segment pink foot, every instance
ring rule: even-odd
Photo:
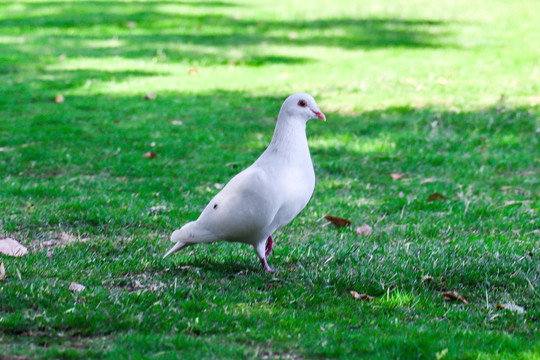
[[[265,255],[267,259],[272,250],[273,246],[273,240],[272,236],[269,236],[266,243],[266,250]]]
[[[274,271],[272,268],[270,268],[268,264],[266,259],[260,258],[260,260],[262,264],[265,268],[265,271],[268,273],[270,273]]]

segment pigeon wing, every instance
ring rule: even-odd
[[[260,241],[262,237],[269,236],[264,232],[272,222],[280,206],[277,200],[279,198],[276,187],[263,169],[251,166],[234,177],[208,204],[197,221],[197,225],[212,233],[221,240],[242,242],[251,244]]]

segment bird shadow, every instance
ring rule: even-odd
[[[218,260],[214,258],[206,257],[201,257],[197,258],[191,258],[186,261],[185,258],[179,261],[175,260],[173,265],[167,267],[167,273],[176,276],[195,275],[200,276],[203,274],[210,273],[214,276],[234,278],[252,274],[261,275],[266,274],[263,268],[252,263],[246,260],[240,261],[230,258],[222,259]]]

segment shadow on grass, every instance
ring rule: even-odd
[[[41,228],[58,227],[86,232],[125,235],[132,231],[168,231],[196,217],[216,190],[213,184],[226,182],[235,174],[252,163],[266,147],[271,137],[279,108],[286,95],[259,97],[237,92],[217,92],[196,95],[161,94],[151,102],[138,97],[72,96],[59,105],[43,98],[36,98],[30,90],[28,98],[20,97],[17,106],[4,106],[1,115],[3,119],[1,143],[7,150],[0,152],[0,171],[6,175],[0,194],[3,207],[10,210],[2,214],[4,232],[35,232]],[[465,190],[500,203],[505,199],[535,202],[535,168],[530,159],[538,154],[534,135],[537,110],[498,105],[491,108],[461,113],[430,108],[390,108],[349,116],[327,113],[328,123],[310,122],[307,130],[319,184],[312,204],[327,212],[339,207],[344,214],[358,212],[357,199],[366,199],[365,209],[370,210],[370,204],[379,204],[379,212],[398,215],[405,205],[420,211],[443,211],[445,205],[430,204],[396,196],[400,191],[426,197],[431,192],[439,192],[459,200]],[[489,206],[476,209],[473,205],[469,210],[468,224],[474,227],[474,214],[484,216],[502,211]],[[398,182],[390,180],[389,173],[404,172],[408,178]],[[148,208],[165,204],[168,212],[153,214]],[[143,157],[149,150],[158,154],[153,160]],[[533,231],[533,223],[518,224]],[[516,211],[511,207],[501,210],[510,214]]]
[[[0,21],[0,31],[9,35],[17,33],[18,29],[30,27],[36,30],[26,34],[24,43],[3,44],[3,55],[8,59],[26,56],[28,60],[64,54],[71,58],[83,57],[162,58],[170,61],[206,64],[240,64],[254,66],[283,63],[288,64],[303,63],[309,61],[307,57],[277,54],[257,53],[270,45],[297,47],[307,46],[340,47],[345,49],[366,48],[403,47],[407,48],[446,47],[445,38],[448,34],[447,23],[426,19],[413,20],[369,18],[363,19],[345,18],[291,21],[268,20],[264,21],[246,19],[220,14],[186,14],[185,7],[217,6],[213,3],[136,2],[127,7],[123,3],[83,1],[74,3],[68,2],[45,2],[36,3],[24,2],[14,11],[10,9],[10,15]],[[14,71],[18,64],[12,64],[11,70],[4,68],[3,72]],[[218,3],[223,7],[233,6],[228,3]],[[258,50],[245,48],[257,45]]]

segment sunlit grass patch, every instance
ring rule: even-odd
[[[416,302],[415,297],[411,292],[403,291],[398,289],[391,292],[388,291],[386,295],[381,296],[377,301],[377,302],[386,306],[395,307],[400,307],[404,308],[405,307],[410,308],[414,307]]]
[[[389,154],[394,151],[396,144],[389,138],[383,134],[381,137],[369,138],[361,138],[354,134],[346,133],[344,134],[333,134],[332,136],[316,137],[310,139],[310,146],[314,151],[331,149],[339,152],[340,151],[356,153],[358,156],[369,153],[382,153]]]

